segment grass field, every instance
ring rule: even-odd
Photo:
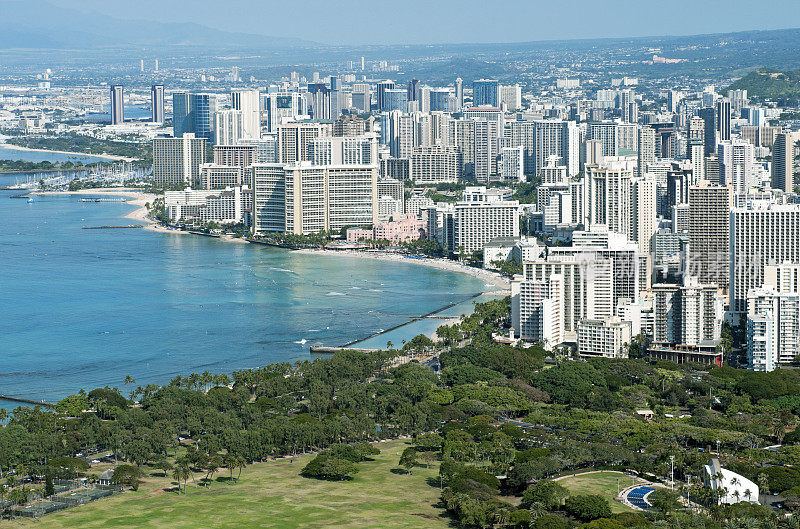
[[[598,494],[608,499],[611,504],[611,508],[613,513],[624,512],[630,512],[634,510],[613,499],[617,496],[618,479],[620,490],[635,483],[632,478],[620,472],[608,471],[601,471],[573,476],[566,476],[558,479],[557,482],[575,494]],[[637,479],[637,483],[642,481]]]
[[[404,440],[377,444],[381,451],[373,460],[358,464],[360,471],[350,482],[331,482],[302,478],[298,474],[312,456],[300,456],[293,463],[283,460],[251,465],[243,471],[240,483],[233,485],[225,483],[228,472],[222,472],[210,489],[195,487],[189,479],[186,496],[170,491],[176,487],[172,480],[159,477],[149,477],[137,492],[127,492],[118,496],[42,517],[39,521],[13,521],[9,527],[35,527],[42,529],[62,527],[99,528],[227,527],[306,528],[331,528],[335,527],[400,529],[409,528],[448,528],[449,519],[442,516],[443,510],[433,507],[439,500],[439,489],[428,485],[425,479],[438,477],[438,462],[429,468],[415,467],[411,476],[397,471],[399,454],[407,444]]]

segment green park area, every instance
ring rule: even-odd
[[[10,523],[9,527],[36,527],[40,529],[68,527],[93,528],[203,527],[236,528],[246,527],[287,528],[379,527],[388,529],[448,527],[449,518],[440,516],[445,512],[433,506],[439,502],[440,489],[427,483],[438,480],[438,462],[414,467],[410,475],[398,467],[398,460],[407,443],[401,440],[375,444],[382,452],[359,464],[360,471],[349,481],[327,481],[301,477],[300,472],[313,456],[309,455],[254,464],[245,468],[238,483],[230,482],[228,472],[220,472],[209,488],[199,485],[202,474],[195,475],[195,485],[189,478],[186,494],[177,494],[177,483],[157,469],[144,479],[138,491],[133,491],[42,517],[38,521],[18,520]]]
[[[574,494],[588,494],[599,495],[608,500],[610,504],[612,512],[616,513],[623,512],[629,512],[634,510],[613,499],[617,497],[617,492],[629,486],[642,482],[641,480],[637,480],[621,472],[609,471],[599,471],[574,475],[570,475],[554,480]]]

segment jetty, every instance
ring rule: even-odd
[[[16,402],[26,404],[36,405],[43,406],[53,407],[56,405],[53,403],[47,402],[43,400],[39,401],[25,398],[6,395],[0,395],[0,400],[4,400],[12,402]]]

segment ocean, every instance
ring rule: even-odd
[[[120,202],[87,203],[74,196],[35,197],[35,202],[9,198],[14,192],[0,192],[0,394],[53,401],[72,393],[108,385],[122,388],[126,375],[131,375],[138,385],[166,382],[177,374],[208,371],[214,373],[261,366],[269,363],[313,358],[308,349],[314,344],[339,346],[400,324],[453,303],[461,303],[446,313],[469,312],[473,295],[484,290],[484,281],[470,276],[412,264],[351,257],[308,255],[256,245],[223,242],[212,238],[182,234],[164,234],[141,229],[82,230],[86,226],[125,225],[134,222],[123,218],[134,207]],[[366,347],[383,347],[389,339],[399,346],[402,339],[433,330],[440,321],[422,320],[362,344]]]

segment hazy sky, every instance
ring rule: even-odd
[[[119,18],[165,20],[200,23],[219,29],[284,37],[296,37],[325,43],[364,44],[499,42],[627,36],[681,35],[745,30],[800,27],[800,0],[669,0],[661,2],[648,0],[302,0],[49,0],[56,5],[109,14]]]

